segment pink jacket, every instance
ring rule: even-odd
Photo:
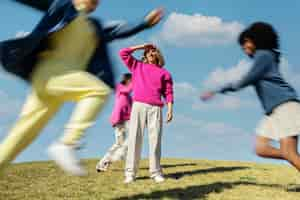
[[[110,119],[112,126],[114,126],[119,123],[121,123],[130,119],[130,116],[132,104],[132,99],[130,95],[130,94],[132,91],[132,84],[130,84],[127,86],[126,86],[122,84],[118,84],[116,87],[115,94],[115,101],[114,106]]]
[[[143,62],[136,59],[131,55],[134,52],[129,48],[121,49],[119,53],[121,58],[132,74],[133,88],[133,101],[145,103],[152,105],[161,106],[161,108],[164,104],[161,97],[165,98],[166,103],[173,102],[174,99],[173,94],[173,83],[172,78],[169,72],[165,69],[153,64],[148,64]]]

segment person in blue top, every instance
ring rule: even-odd
[[[16,38],[0,42],[0,62],[4,69],[29,83],[33,88],[27,99],[16,123],[0,146],[0,171],[4,168],[37,137],[43,128],[65,102],[73,101],[77,104],[69,122],[66,126],[63,136],[49,147],[48,153],[61,168],[74,175],[85,175],[86,172],[76,157],[75,152],[86,129],[95,122],[97,115],[104,105],[110,92],[114,87],[114,73],[107,48],[107,44],[117,39],[126,38],[153,26],[159,22],[163,14],[163,9],[156,9],[152,11],[138,23],[132,25],[122,22],[103,26],[99,20],[88,16],[99,5],[99,0],[14,0],[17,2],[29,5],[46,13],[31,33],[21,38]]]
[[[251,25],[239,35],[239,42],[246,54],[253,59],[254,63],[248,73],[240,80],[236,82],[227,84],[215,91],[209,91],[205,92],[200,96],[204,100],[210,100],[215,94],[220,93],[234,92],[249,86],[253,86],[264,109],[265,115],[256,130],[256,154],[261,157],[285,160],[292,164],[297,170],[300,170],[300,157],[297,150],[298,140],[298,136],[300,133],[300,104],[296,93],[292,86],[285,81],[280,72],[279,65],[280,61],[279,42],[279,36],[270,24],[263,22],[256,22]],[[280,148],[273,147],[270,143],[271,140],[279,141]]]

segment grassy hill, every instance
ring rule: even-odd
[[[52,162],[37,162],[16,164],[9,167],[4,175],[0,179],[0,200],[33,200],[37,199],[50,200],[62,199],[79,200],[91,200],[112,199],[116,200],[135,199],[196,199],[219,200],[296,200],[300,199],[300,191],[295,184],[297,180],[300,180],[300,175],[294,169],[284,165],[258,164],[252,163],[221,161],[193,160],[174,159],[164,159],[162,162],[167,181],[158,185],[148,178],[148,163],[144,160],[140,166],[139,177],[135,183],[128,185],[123,184],[123,162],[115,163],[109,171],[104,173],[96,173],[95,168],[96,160],[85,160],[84,163],[87,167],[89,171],[89,176],[81,178],[69,176],[64,173]]]

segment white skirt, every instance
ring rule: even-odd
[[[271,139],[279,141],[280,139],[293,136],[298,136],[300,133],[300,104],[299,102],[289,101],[291,102],[284,103],[280,105],[274,109],[271,115],[266,115],[261,121],[257,127],[256,130],[257,135],[265,137]]]

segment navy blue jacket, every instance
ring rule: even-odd
[[[78,14],[77,10],[74,7],[71,0],[49,0],[45,1],[39,0],[38,2],[44,2],[44,4],[40,3],[35,3],[38,1],[30,0],[15,0],[21,3],[27,4],[33,7],[46,12],[41,20],[30,34],[21,38],[16,38],[0,42],[0,61],[5,70],[29,82],[31,79],[31,74],[34,68],[37,54],[44,49],[47,48],[47,37],[52,33],[60,30],[70,23]],[[116,39],[129,37],[149,27],[148,26],[145,20],[136,24],[132,25],[123,22],[113,24],[104,28],[98,19],[89,17],[89,19],[95,27],[97,34],[101,41],[95,51],[87,67],[87,71],[93,74],[102,80],[112,88],[115,86],[114,74],[108,51],[107,44]]]
[[[220,88],[217,92],[225,93],[231,91],[233,92],[239,90],[248,86],[254,86],[255,89],[261,103],[267,115],[271,114],[274,109],[278,106],[288,101],[299,101],[297,95],[296,91],[285,81],[281,74],[279,70],[278,62],[276,62],[276,57],[275,53],[269,50],[257,50],[253,58],[254,62],[249,72],[240,80],[236,82],[227,84]]]

